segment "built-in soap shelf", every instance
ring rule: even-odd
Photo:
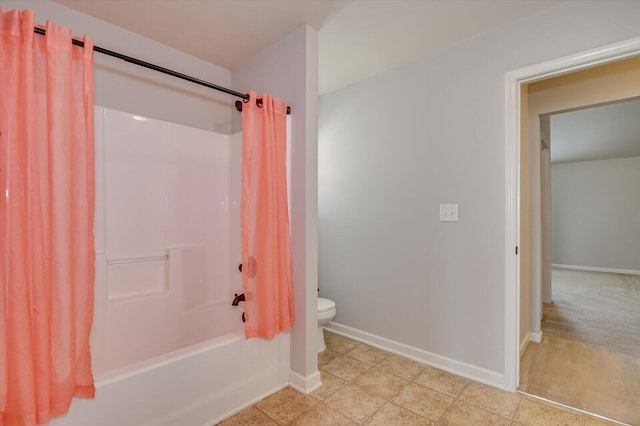
[[[107,271],[108,277],[107,298],[111,301],[123,301],[136,299],[142,297],[149,297],[157,294],[161,294],[165,293],[167,289],[166,281],[167,262],[169,258],[169,253],[162,255],[131,257],[107,259]]]

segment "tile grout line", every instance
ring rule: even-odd
[[[391,402],[391,400],[389,399],[385,399],[385,403],[381,405],[381,407],[376,410],[361,423],[363,425],[381,411],[382,409],[386,404]],[[367,370],[359,375],[355,378],[352,380],[354,381],[359,377],[361,376],[367,371],[371,370],[372,368],[377,366],[390,356],[388,354],[384,359],[373,365]],[[398,393],[399,391],[395,392]]]
[[[471,383],[471,381],[468,381],[465,385],[461,392],[454,398],[450,404],[445,410],[438,418],[436,421],[436,424],[445,417],[448,412],[450,411],[457,401],[459,401],[460,397]]]
[[[516,416],[517,418],[518,413],[521,408],[524,401],[524,397],[520,397],[520,401],[519,401],[517,406],[512,415],[512,417],[510,420],[510,425],[514,425],[516,421]]]
[[[398,389],[393,395],[388,398],[385,398],[385,403],[363,422],[364,425],[367,421],[372,419],[377,414],[388,404],[392,404],[397,406],[397,405],[393,403],[392,399],[398,395],[404,388],[403,386],[402,388]],[[389,357],[388,355],[385,359],[374,365],[373,368],[377,366]],[[401,377],[392,373],[388,373],[396,377]]]
[[[263,414],[273,422],[277,425],[279,425],[279,423],[265,412],[266,411],[261,410],[257,405],[257,403],[253,405],[253,407]],[[266,398],[262,399],[265,400]]]
[[[380,398],[384,400],[384,402],[380,408],[379,408],[369,416],[366,417],[361,424],[365,424],[378,414],[387,404],[391,404],[403,410],[406,410],[431,423],[435,423],[432,420],[405,407],[400,406],[392,401],[395,397],[399,395],[406,386],[406,385],[396,391],[394,394],[387,398]],[[389,352],[378,348],[375,348],[387,354],[383,359],[374,364],[370,364],[350,355],[349,354],[358,347],[356,347],[344,354],[347,356],[358,361],[363,362],[370,365],[368,369],[364,371],[347,383],[360,387],[354,383],[358,378],[369,371],[374,368],[378,368],[384,361],[394,355]],[[417,385],[420,384],[415,383],[415,379],[426,369],[424,368],[412,378],[409,379],[381,368],[383,372],[407,381],[407,385],[413,383]],[[361,344],[367,346],[369,345]]]

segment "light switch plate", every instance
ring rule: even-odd
[[[440,204],[440,222],[448,221],[457,222],[458,220],[458,204]]]

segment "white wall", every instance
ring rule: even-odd
[[[593,161],[551,164],[551,185],[552,263],[564,265],[640,271],[640,157]]]
[[[336,322],[425,350],[443,357],[500,374],[504,374],[505,308],[505,72],[640,35],[640,2],[577,2],[571,1],[484,34],[416,62],[320,98],[319,167],[319,293],[336,301],[337,313]],[[438,222],[438,204],[460,203],[460,222]]]
[[[95,104],[101,106],[189,126],[228,134],[231,130],[231,116],[236,113],[231,106],[233,101],[230,96],[217,91],[134,65],[96,52],[94,59]],[[36,22],[44,25],[48,19],[60,26],[70,27],[75,36],[89,35],[97,46],[130,56],[207,81],[226,87],[230,87],[231,71],[211,64],[172,48],[118,27],[47,0],[0,0],[0,8],[7,10],[14,9],[34,9]]]
[[[318,33],[308,26],[302,26],[272,46],[264,50],[238,69],[233,70],[232,87],[241,92],[252,90],[259,94],[266,92],[284,100],[292,108],[291,119],[291,153],[290,205],[291,211],[290,224],[292,244],[294,306],[295,318],[291,333],[291,385],[305,392],[319,385],[315,339],[317,326],[317,208],[317,167],[318,117],[317,113],[318,95],[317,83],[318,67]],[[239,117],[234,117],[234,127],[239,130],[240,122]]]

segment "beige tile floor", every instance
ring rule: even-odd
[[[328,349],[320,354],[318,360],[323,386],[308,396],[287,387],[220,423],[221,426],[267,425],[339,426],[346,425],[408,425],[412,426],[457,425],[496,425],[539,426],[543,425],[590,426],[616,424],[521,394],[502,391],[401,357],[330,332],[325,332]]]

